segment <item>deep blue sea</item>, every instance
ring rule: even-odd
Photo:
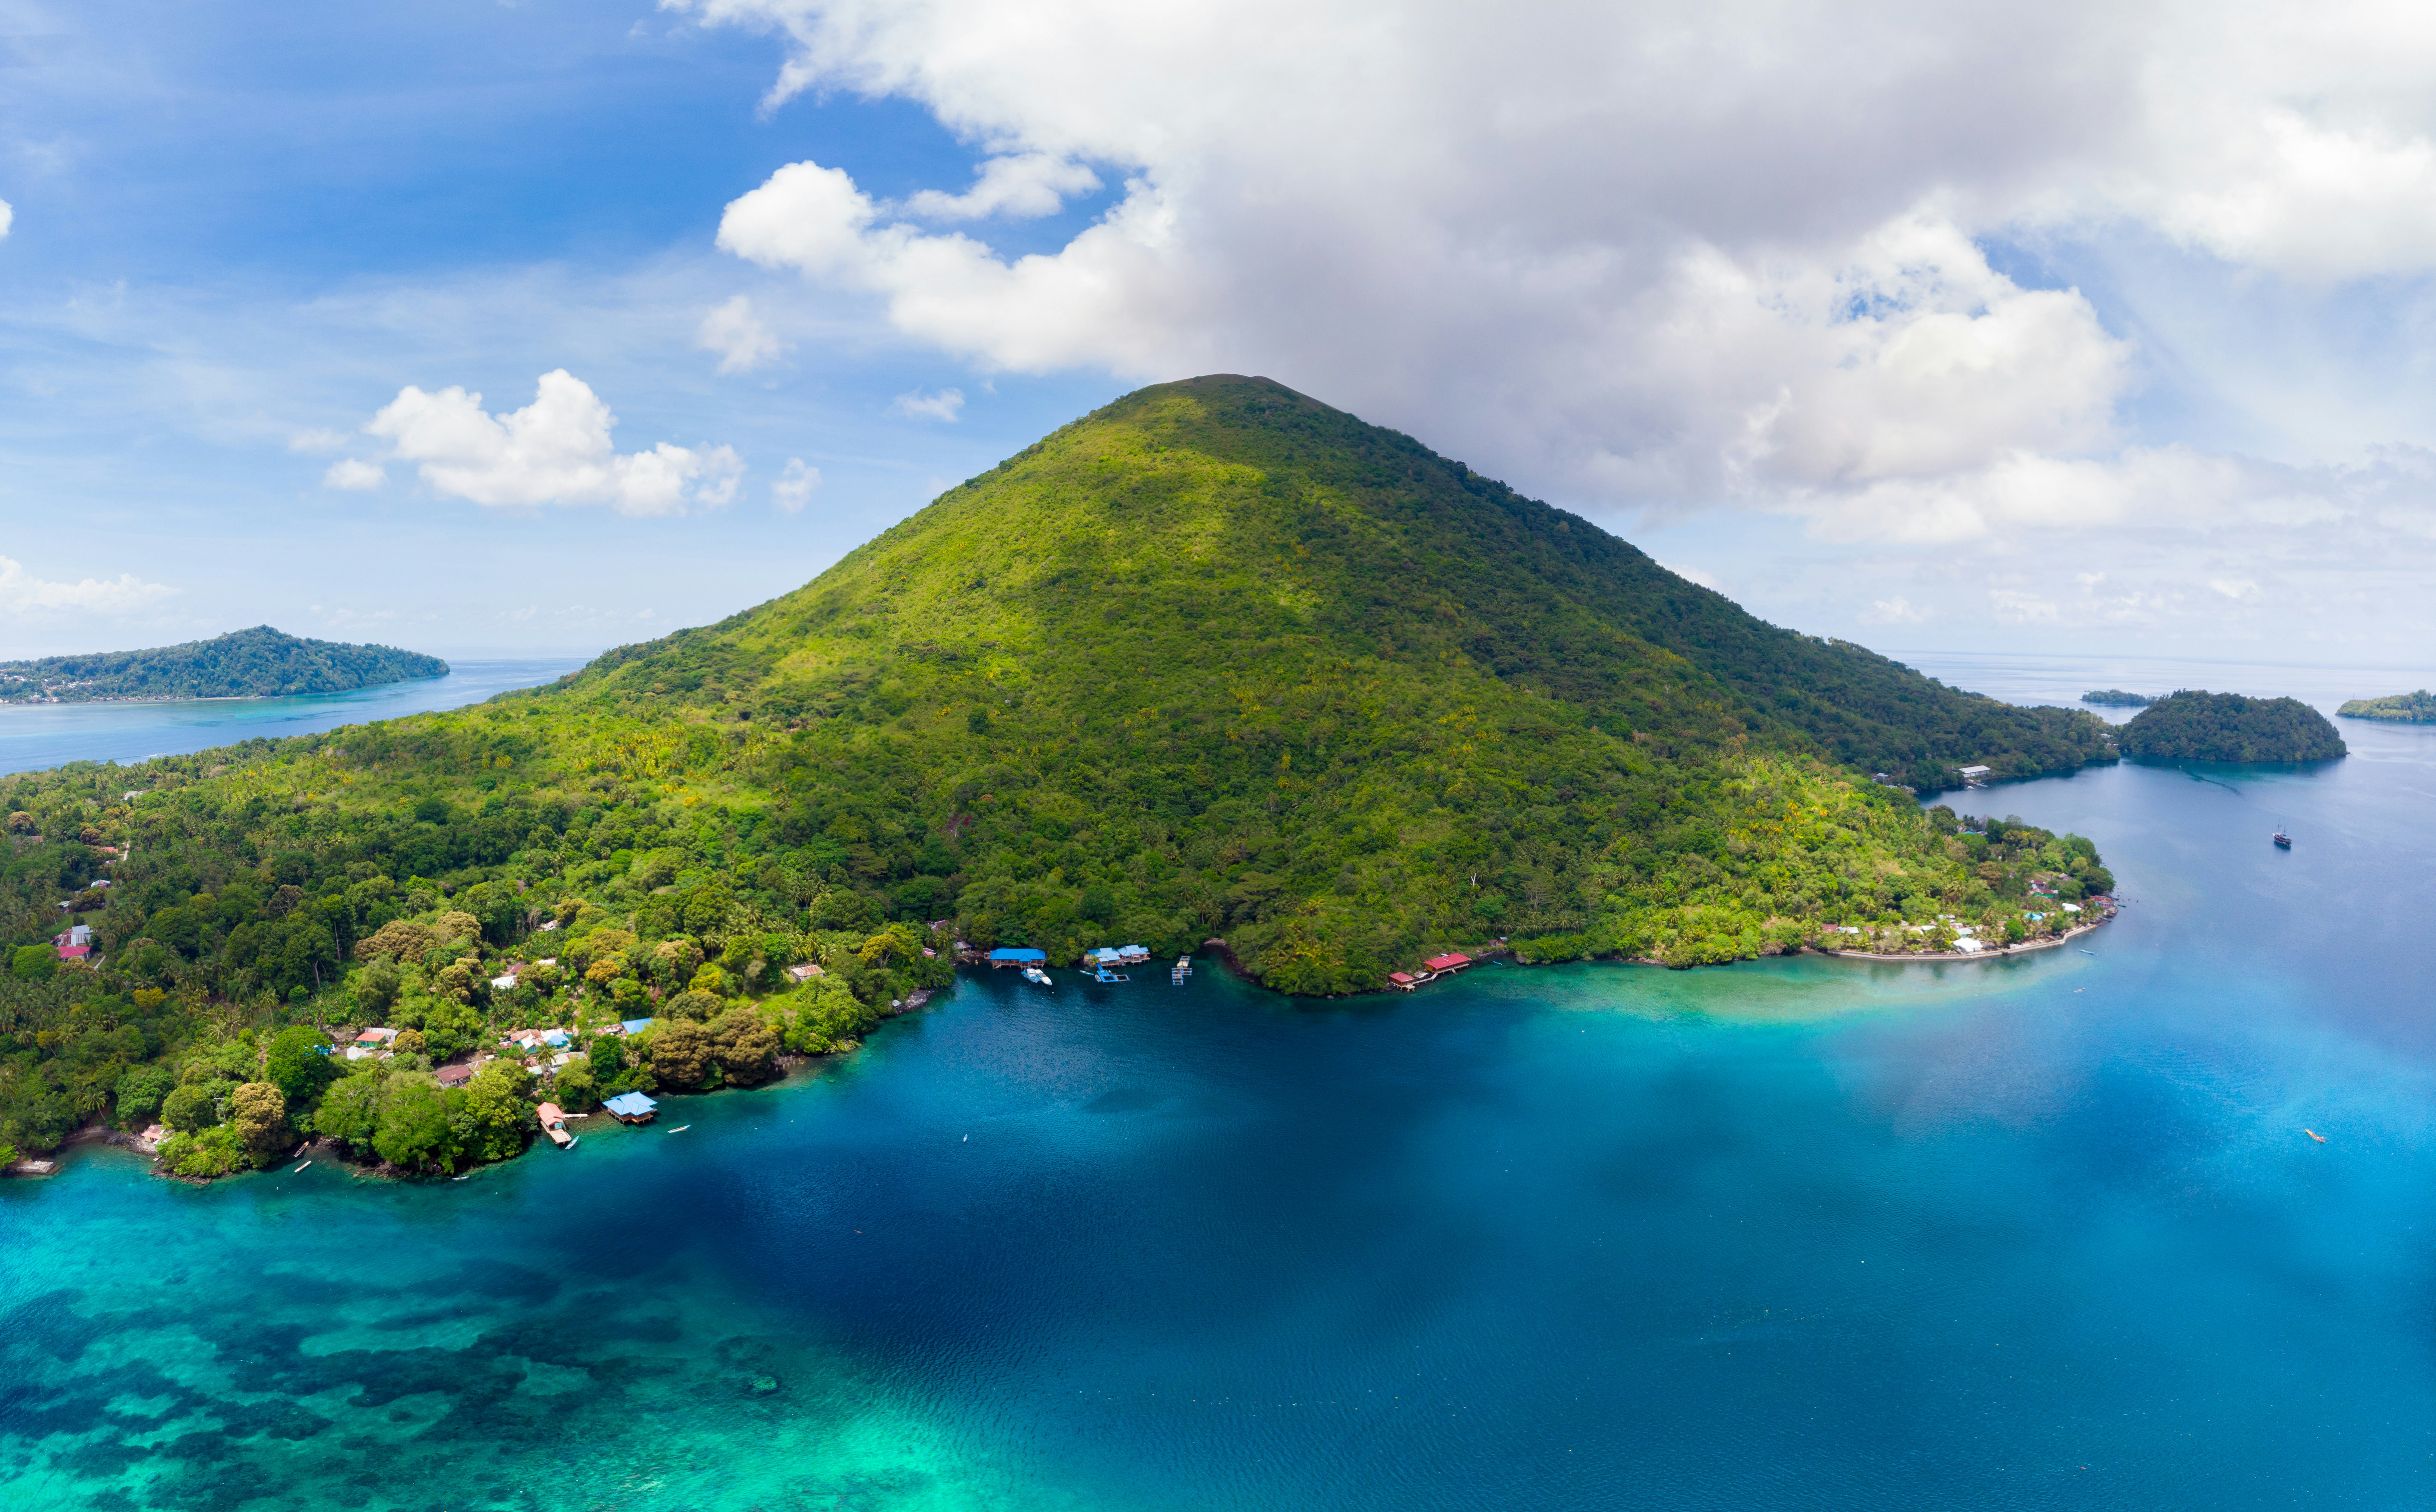
[[[284,698],[0,705],[0,774],[47,769],[78,759],[134,763],[158,755],[181,755],[258,738],[282,738],[478,703],[509,689],[541,685],[584,665],[581,658],[520,658],[456,662],[444,677],[376,686],[336,695]]]
[[[149,1179],[132,1157],[90,1151],[51,1180],[0,1183],[0,1498],[7,1508],[1034,1509],[2170,1508],[2436,1506],[2436,1006],[2428,990],[2428,858],[2436,853],[2436,729],[2346,726],[2350,759],[2274,773],[2120,767],[1972,794],[1968,804],[2097,838],[2131,906],[2083,945],[1992,963],[1908,967],[1811,959],[1680,973],[1621,966],[1485,967],[1411,997],[1297,1006],[1204,969],[1181,988],[1153,968],[1114,988],[981,975],[847,1058],[774,1090],[671,1102],[656,1128],[603,1128],[458,1184],[378,1185],[330,1165],[196,1190]]]

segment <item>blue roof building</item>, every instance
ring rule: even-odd
[[[621,1033],[628,1035],[638,1034],[654,1022],[654,1018],[648,1017],[621,1021],[618,1027]]]
[[[986,959],[994,965],[1018,965],[1031,964],[1046,964],[1046,951],[1038,948],[1001,947],[989,952]]]
[[[642,1093],[630,1091],[608,1100],[601,1105],[621,1121],[632,1123],[649,1122],[656,1114],[656,1104],[654,1100]]]

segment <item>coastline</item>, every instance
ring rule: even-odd
[[[2103,927],[2116,916],[2118,910],[2109,912],[2093,922],[2075,927],[2055,937],[1977,951],[1909,952],[1895,954],[1812,947],[1818,954],[1844,959],[1896,963],[1939,964],[1991,960],[2059,947],[2072,940]]]

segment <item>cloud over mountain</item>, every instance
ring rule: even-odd
[[[838,166],[798,161],[728,206],[719,243],[740,257],[877,298],[898,331],[988,369],[1101,368],[1129,377],[1228,369],[1267,372],[1480,459],[1537,458],[1540,483],[1620,507],[1739,502],[1796,510],[1838,534],[1968,539],[2034,498],[2089,517],[2129,490],[2170,485],[2201,513],[2226,491],[2213,465],[2127,450],[2116,411],[2144,377],[2137,344],[2076,288],[2027,286],[1990,261],[1990,241],[2128,230],[2285,280],[2423,274],[2436,268],[2436,150],[2425,81],[2436,76],[2436,34],[2398,9],[2351,6],[2338,24],[2265,8],[2071,4],[2000,13],[1906,4],[1547,5],[1524,10],[1360,0],[1136,9],[1058,0],[1012,10],[975,0],[666,0],[704,21],[774,30],[790,49],[770,103],[816,87],[914,100],[990,153],[974,191],[880,202]],[[1053,252],[1002,256],[975,224],[995,211],[1035,215],[1092,183],[1087,164],[1123,180],[1117,203]]]
[[[602,505],[628,515],[666,515],[730,502],[744,468],[730,447],[687,448],[663,442],[649,451],[618,455],[611,439],[617,417],[587,385],[562,369],[541,375],[532,404],[496,416],[484,411],[482,396],[455,386],[432,393],[409,385],[364,426],[365,433],[391,442],[393,459],[417,464],[420,478],[437,493],[496,508]],[[378,480],[359,473],[342,478],[335,466],[329,480],[334,487],[362,487]]]

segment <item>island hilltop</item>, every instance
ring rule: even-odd
[[[2348,748],[2326,718],[2295,698],[2265,699],[2183,689],[2156,702],[2124,725],[2118,738],[2124,755],[2141,760],[2197,760],[2245,763],[2313,761],[2343,756]]]
[[[2371,699],[2347,701],[2339,706],[2338,714],[2341,717],[2392,722],[2436,722],[2436,696],[2423,689],[2413,692]]]
[[[1821,947],[1915,950],[2054,936],[2114,885],[2088,841],[1921,807],[1913,794],[2115,760],[2110,729],[2088,711],[2018,707],[1948,687],[1862,648],[1766,625],[1593,525],[1267,380],[1224,375],[1145,389],[1061,429],[861,547],[804,588],[713,625],[612,652],[560,683],[478,706],[128,768],[84,764],[1,782],[0,917],[15,948],[0,994],[0,1116],[21,1150],[47,1150],[85,1124],[161,1129],[170,1168],[200,1176],[282,1156],[308,1136],[402,1171],[447,1171],[521,1149],[544,1098],[557,1110],[767,1080],[795,1057],[834,1053],[989,949],[1035,951],[1059,967],[1105,947],[1220,954],[1287,994],[1366,993],[1434,955],[1507,949],[1523,962],[1601,957],[1689,966]]]
[[[262,625],[208,640],[149,650],[54,657],[0,664],[0,703],[67,703],[291,696],[338,693],[369,686],[445,675],[450,668],[440,658],[382,646],[337,643],[295,637]]]

